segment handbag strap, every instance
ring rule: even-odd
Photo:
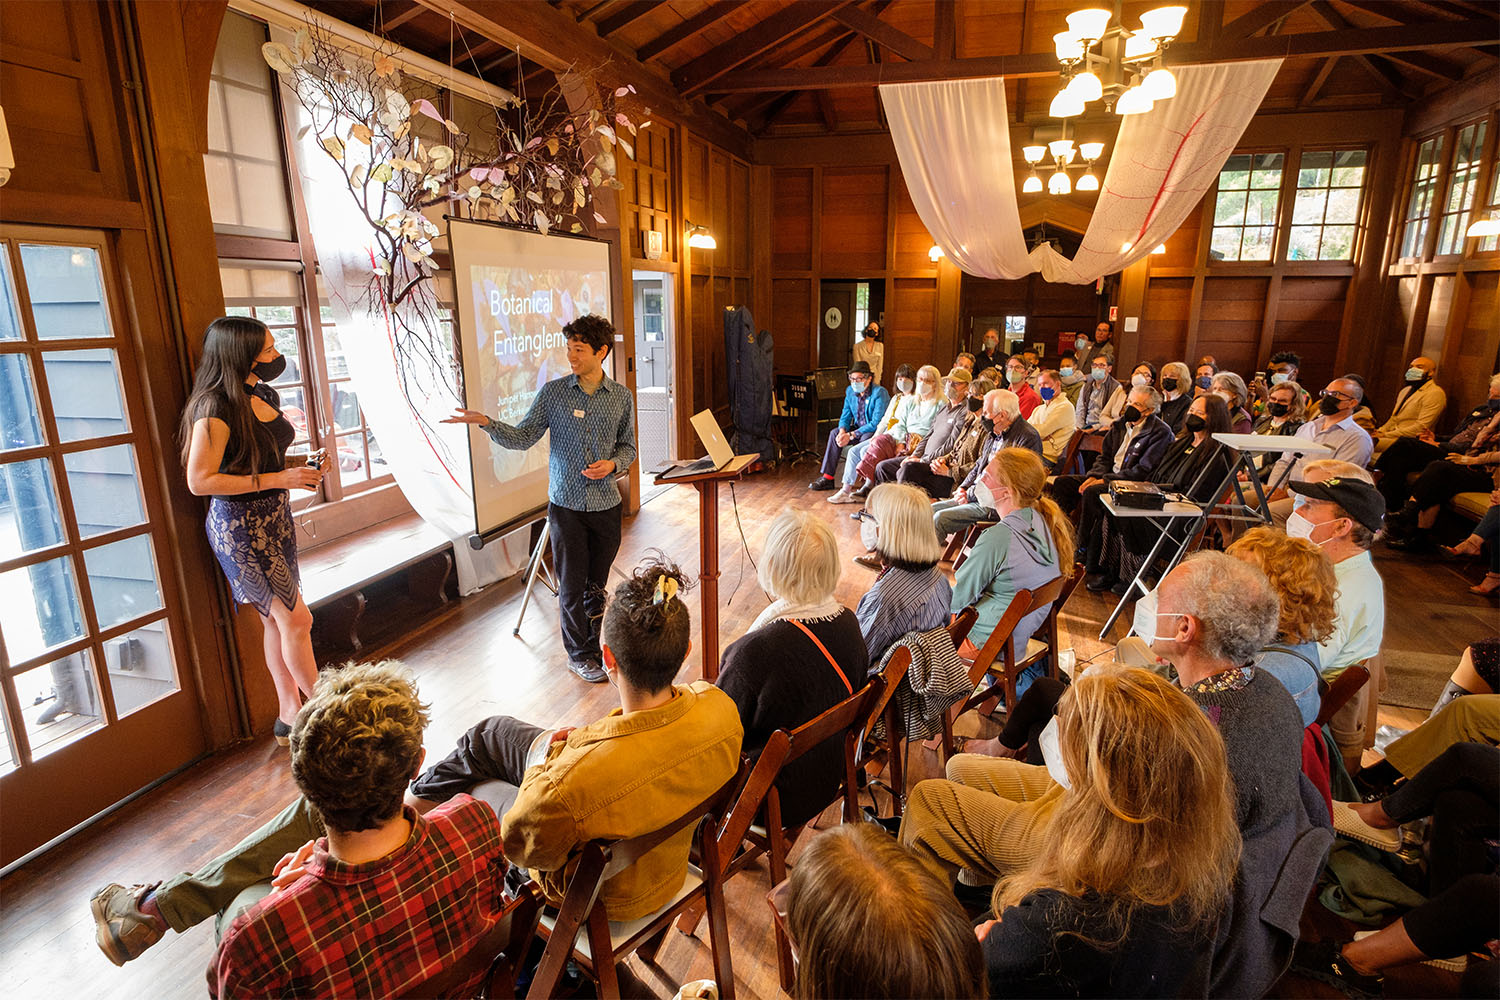
[[[801,622],[795,619],[785,619],[801,630],[820,650],[834,669],[844,684],[849,694],[853,695],[853,687],[845,673],[823,643]]]
[[[1319,667],[1306,655],[1286,645],[1277,643],[1272,643],[1263,648],[1260,652],[1280,652],[1300,659],[1317,673],[1320,673]]]

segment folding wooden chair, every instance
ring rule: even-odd
[[[596,980],[601,998],[620,997],[618,964],[622,958],[638,949],[652,956],[673,921],[694,902],[701,901],[708,912],[714,973],[722,997],[733,998],[734,986],[723,894],[722,869],[717,852],[716,823],[741,784],[744,773],[738,773],[719,790],[665,826],[638,837],[616,841],[591,841],[582,849],[557,916],[543,915],[538,929],[548,940],[527,995],[528,999],[553,997],[570,957]],[[599,896],[604,883],[680,832],[696,825],[697,866],[690,866],[682,887],[668,904],[649,916],[627,922],[610,922]]]
[[[526,885],[505,907],[499,920],[472,948],[454,963],[401,995],[411,999],[459,995],[480,975],[477,997],[483,1000],[493,997],[514,997],[518,965],[535,935],[540,915],[540,899],[533,885]]]
[[[1333,718],[1359,691],[1369,681],[1370,673],[1363,660],[1345,668],[1332,683],[1322,690],[1319,711],[1315,721],[1318,726],[1327,725]]]
[[[1088,434],[1084,431],[1079,429],[1074,432],[1065,448],[1054,465],[1052,471],[1053,475],[1082,474],[1085,470],[1080,454],[1080,448]]]
[[[996,521],[980,521],[969,526],[967,531],[955,533],[955,537],[962,535],[964,539],[959,549],[952,560],[952,569],[956,572],[968,558],[974,546],[983,532],[997,523]]]
[[[968,676],[969,691],[975,690],[991,668],[996,657],[1001,654],[1019,622],[1028,612],[1033,597],[1030,591],[1023,589],[1016,593],[986,642],[970,665]],[[941,742],[938,748],[945,763],[955,751],[953,726],[960,714],[967,709],[967,699],[947,709],[943,715]],[[975,609],[965,608],[966,612]],[[965,629],[965,638],[969,629]]]
[[[910,648],[902,644],[892,652],[881,673],[883,689],[871,712],[869,727],[860,742],[862,757],[859,763],[869,776],[866,788],[870,791],[873,803],[875,787],[883,787],[893,798],[893,815],[900,816],[905,792],[904,777],[904,735],[894,695],[909,669],[912,661]],[[885,737],[878,741],[873,739],[874,720],[882,718],[885,724]],[[890,774],[889,782],[880,779],[879,775],[888,767]]]

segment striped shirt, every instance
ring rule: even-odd
[[[528,449],[550,430],[549,459],[549,502],[576,511],[604,511],[622,503],[615,478],[635,462],[637,454],[632,396],[627,388],[605,375],[592,395],[581,389],[577,375],[569,375],[546,382],[538,391],[527,414],[514,426],[492,419],[482,427],[499,447],[517,450]],[[602,458],[614,461],[614,473],[596,481],[583,476],[583,469]]]
[[[909,631],[925,631],[947,624],[950,617],[951,588],[944,574],[935,567],[916,572],[892,566],[882,573],[861,600],[856,613],[869,653],[870,667],[878,665],[888,649]]]

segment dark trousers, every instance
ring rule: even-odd
[[[913,485],[923,490],[932,498],[936,500],[947,499],[953,495],[955,484],[951,476],[935,474],[928,464],[923,462],[915,462],[900,468],[897,479],[901,482]]]
[[[425,770],[411,785],[412,794],[431,801],[445,801],[486,781],[497,780],[519,787],[525,774],[528,750],[543,729],[507,716],[492,716],[472,727],[460,737],[454,750],[442,760]]]
[[[999,735],[999,743],[1013,750],[1023,747],[1027,747],[1026,764],[1045,765],[1038,737],[1056,714],[1056,707],[1066,689],[1064,682],[1048,677],[1038,677],[1019,698],[1014,709],[1007,714],[1005,726]]]
[[[1402,508],[1410,494],[1407,480],[1409,475],[1420,472],[1429,464],[1443,457],[1444,452],[1438,447],[1415,438],[1399,438],[1384,451],[1373,468],[1382,473],[1377,487],[1385,497],[1388,511],[1394,512]]]
[[[1429,463],[1411,486],[1411,497],[1418,510],[1440,505],[1459,493],[1470,492],[1489,492],[1493,486],[1493,470],[1487,466],[1462,466],[1443,459]]]
[[[1403,926],[1414,945],[1430,958],[1451,958],[1484,948],[1495,936],[1495,929],[1500,920],[1500,876],[1489,874],[1468,874],[1403,916]],[[1467,996],[1495,994],[1460,993]]]
[[[565,651],[571,662],[601,662],[600,625],[604,611],[609,570],[620,547],[622,531],[622,504],[600,511],[577,511],[549,503],[548,511],[551,551],[558,578],[561,631]]]
[[[1429,815],[1433,816],[1429,873],[1429,895],[1434,895],[1457,883],[1464,875],[1493,870],[1486,840],[1500,836],[1500,748],[1474,743],[1455,743],[1383,800],[1382,807],[1391,818],[1403,823]]]
[[[1056,476],[1047,488],[1049,493],[1066,513],[1072,514],[1077,508],[1079,501],[1081,484],[1089,477],[1085,475],[1073,474],[1063,474]]]
[[[841,428],[836,428],[830,432],[825,449],[825,454],[820,469],[821,474],[826,478],[831,478],[835,475],[843,449],[865,440],[872,435],[866,434],[851,433],[847,446],[840,446],[837,441]]]
[[[874,480],[876,484],[898,481],[898,476],[902,466],[906,461],[907,456],[900,456],[877,462]]]

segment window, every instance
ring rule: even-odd
[[[390,471],[376,438],[367,425],[352,382],[339,331],[330,306],[323,304],[321,313],[324,370],[331,403],[331,440],[324,440],[330,456],[327,468],[337,476],[339,487],[346,494],[374,480],[390,476]]]
[[[1418,259],[1424,255],[1426,238],[1430,223],[1437,182],[1437,175],[1444,151],[1443,136],[1434,136],[1421,144],[1418,150],[1405,219],[1400,255],[1404,259]]]
[[[1485,140],[1488,121],[1482,120],[1459,129],[1456,137],[1447,198],[1444,205],[1436,254],[1457,254],[1462,253],[1463,243],[1470,220],[1470,212],[1478,191],[1481,155]]]
[[[1287,255],[1289,260],[1352,260],[1367,153],[1363,150],[1304,152],[1300,159]]]
[[[1211,259],[1226,261],[1270,261],[1274,248],[1284,154],[1279,153],[1236,154],[1229,157],[1219,175],[1210,248]]]
[[[1491,187],[1486,206],[1487,210],[1486,214],[1488,218],[1500,220],[1500,162],[1491,169]],[[1490,236],[1481,239],[1476,249],[1481,252],[1490,252],[1500,249],[1500,237]]]
[[[230,10],[225,16],[211,72],[209,94],[208,148],[204,160],[215,231],[291,240],[293,233],[272,77],[259,48],[267,41],[265,25]]]
[[[856,285],[854,322],[852,329],[856,332],[856,336],[862,336],[864,330],[869,322],[869,295],[870,287],[868,282],[861,282]]]

